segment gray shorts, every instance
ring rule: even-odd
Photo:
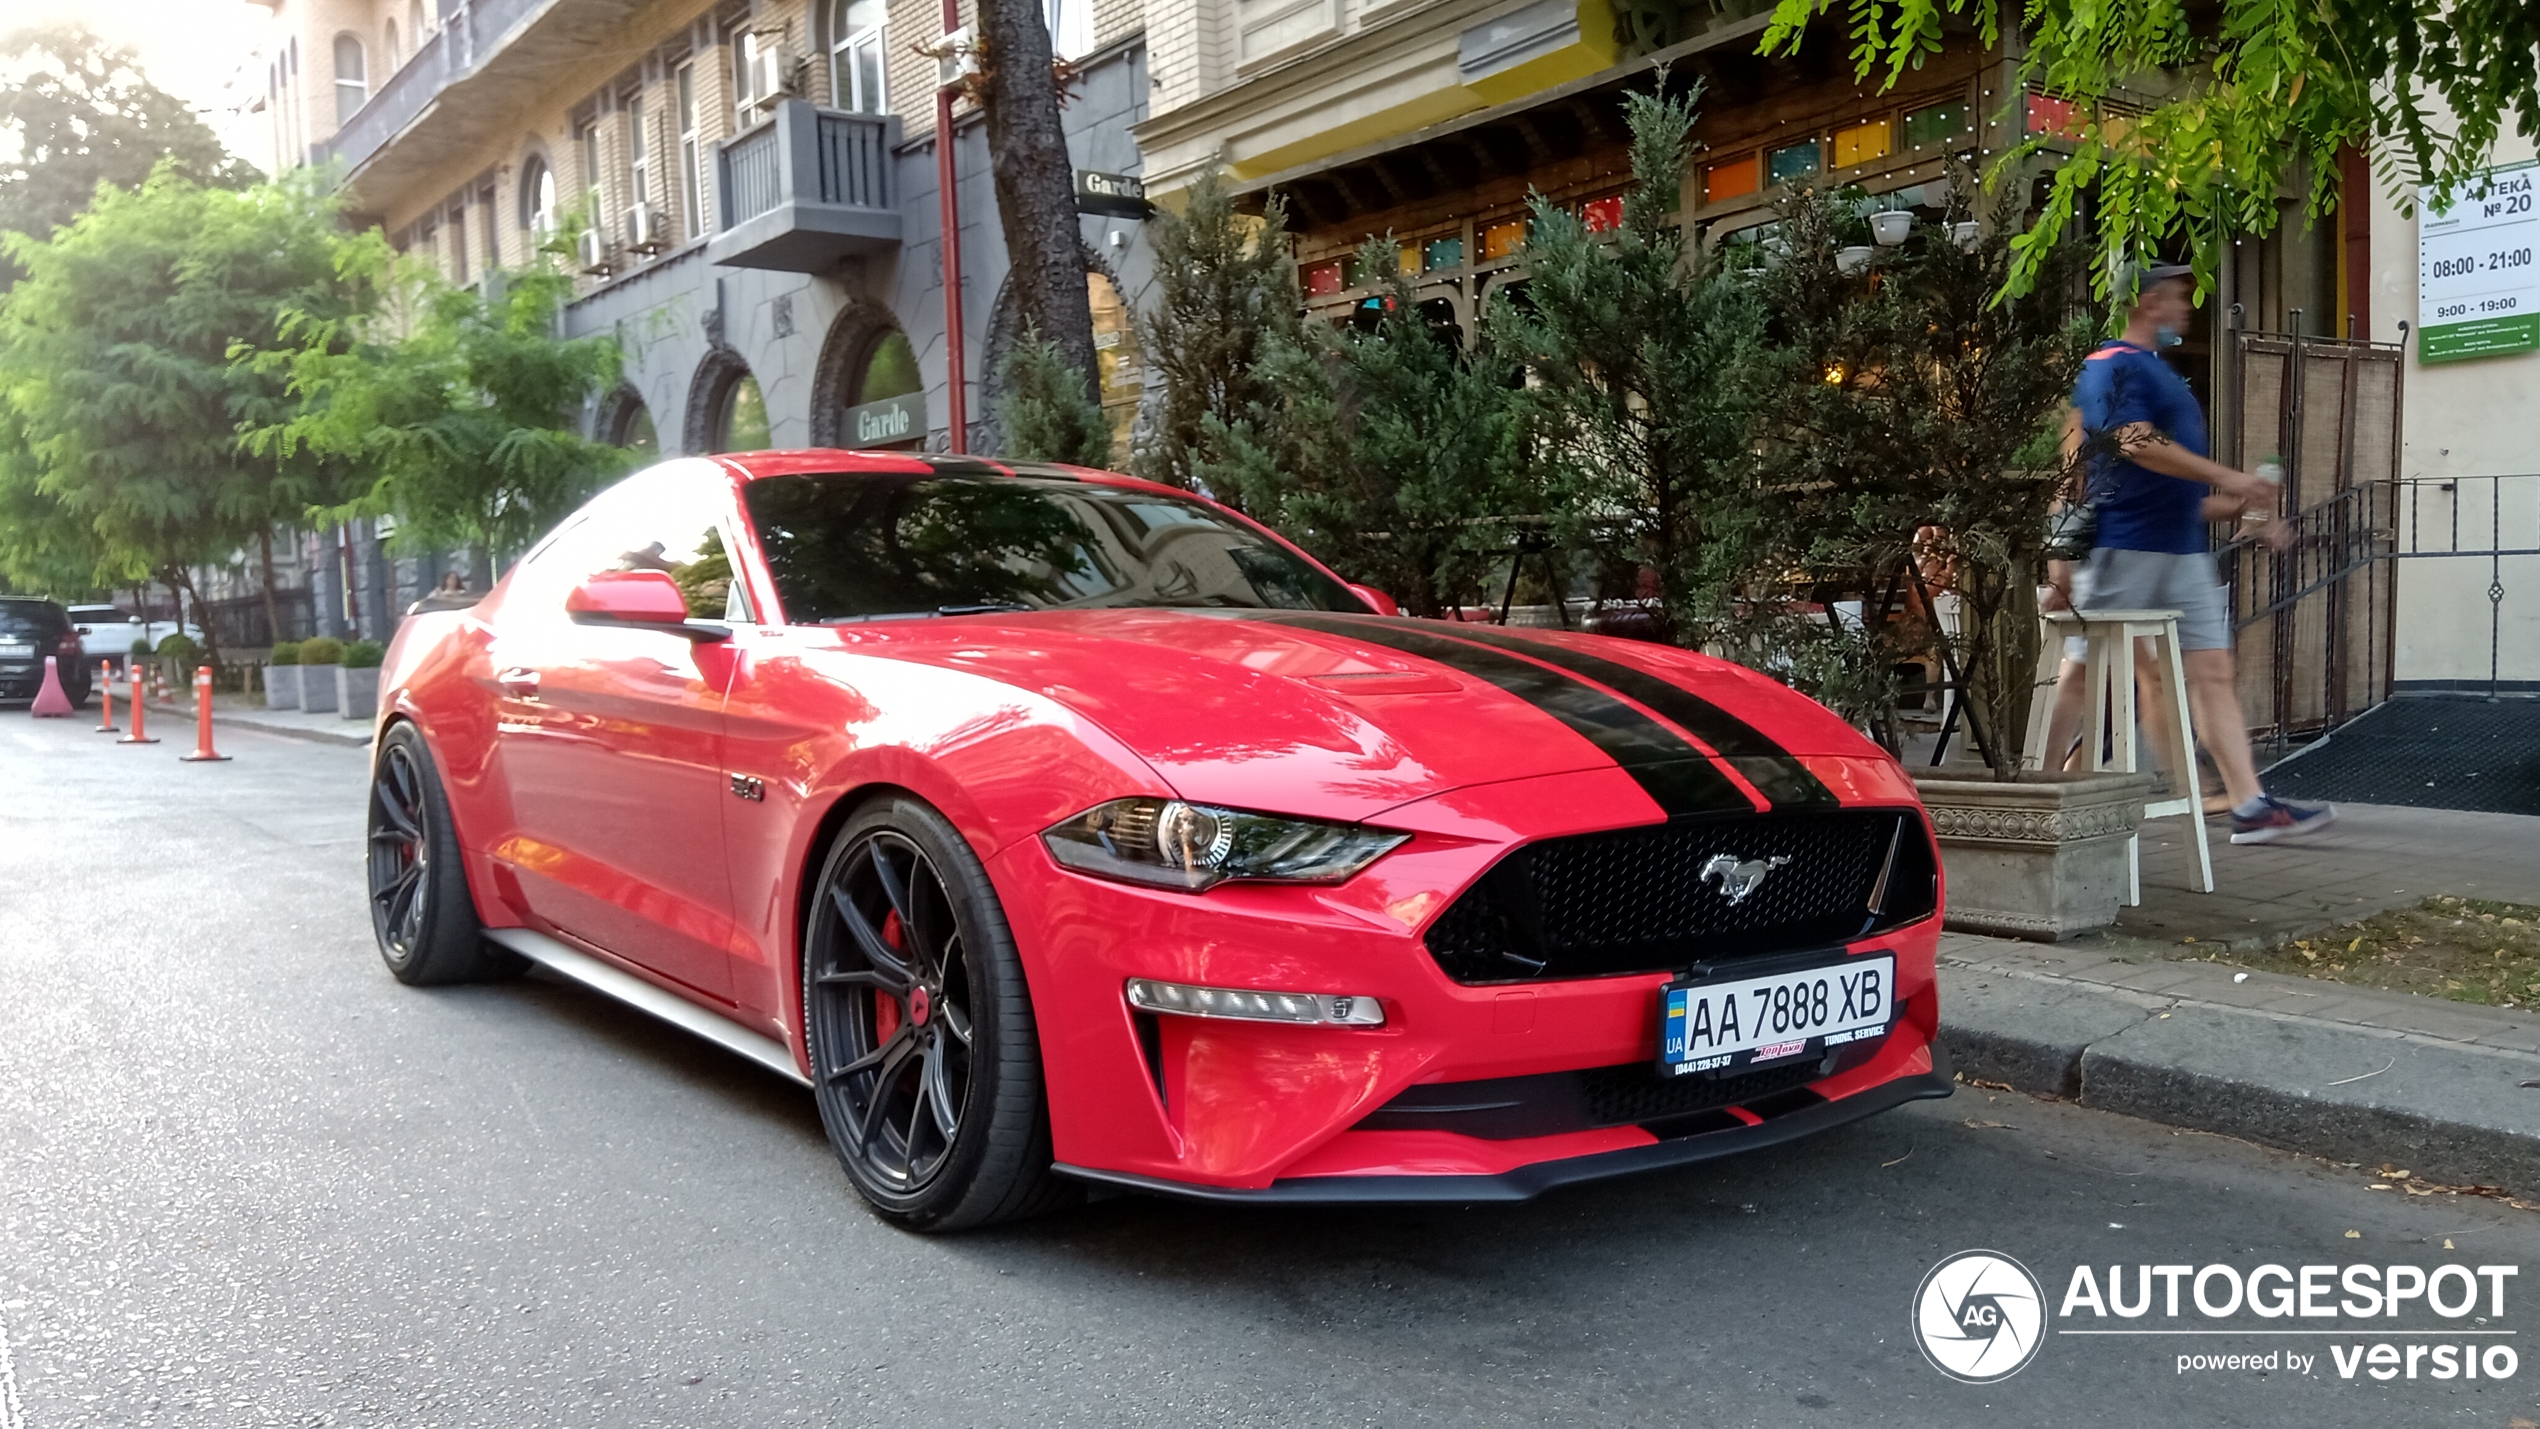
[[[2179,610],[2179,640],[2182,651],[2232,648],[2230,609],[2212,555],[2152,552],[2101,547],[2094,550],[2075,573],[2071,603],[2078,611],[2119,610]],[[2086,640],[2070,636],[2066,642],[2066,658],[2078,660],[2086,656]]]

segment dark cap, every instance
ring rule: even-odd
[[[2138,301],[2143,294],[2159,283],[2170,279],[2193,277],[2192,265],[2160,262],[2122,262],[2112,266],[2110,287],[2111,295],[2119,301],[2130,305]]]

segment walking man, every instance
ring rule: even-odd
[[[2094,547],[2063,594],[2076,609],[2179,610],[2179,638],[2195,729],[2222,775],[2231,810],[2234,844],[2264,843],[2317,831],[2335,821],[2331,806],[2295,804],[2266,794],[2258,780],[2235,689],[2230,610],[2215,569],[2206,529],[2209,496],[2219,509],[2238,502],[2254,521],[2274,512],[2281,493],[2272,482],[2211,460],[2204,416],[2188,386],[2157,354],[2180,340],[2190,318],[2192,270],[2184,265],[2123,265],[2114,276],[2117,293],[2132,296],[2125,332],[2089,355],[2073,399],[2084,438],[2097,442],[2086,480],[2099,512]],[[2268,525],[2266,538],[2280,549],[2292,532],[2289,522]]]

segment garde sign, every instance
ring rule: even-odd
[[[2528,351],[2540,347],[2540,223],[2540,160],[2485,171],[2467,183],[2447,208],[2435,208],[2433,188],[2421,189],[2419,359],[2431,363]]]

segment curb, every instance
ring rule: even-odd
[[[2498,1186],[2526,1195],[2540,1186],[2540,1055],[2374,1027],[2113,988],[2050,975],[1959,962],[1944,1002],[1941,1032],[1963,1075],[2104,1110],[2356,1164],[2390,1162],[2442,1183]]]
[[[222,709],[216,706],[211,717],[214,725],[337,746],[367,748],[372,744],[371,723],[346,721],[350,728],[341,732],[261,720],[252,715]],[[195,717],[191,705],[163,703],[154,700],[150,702],[151,714],[165,713],[190,722]]]

